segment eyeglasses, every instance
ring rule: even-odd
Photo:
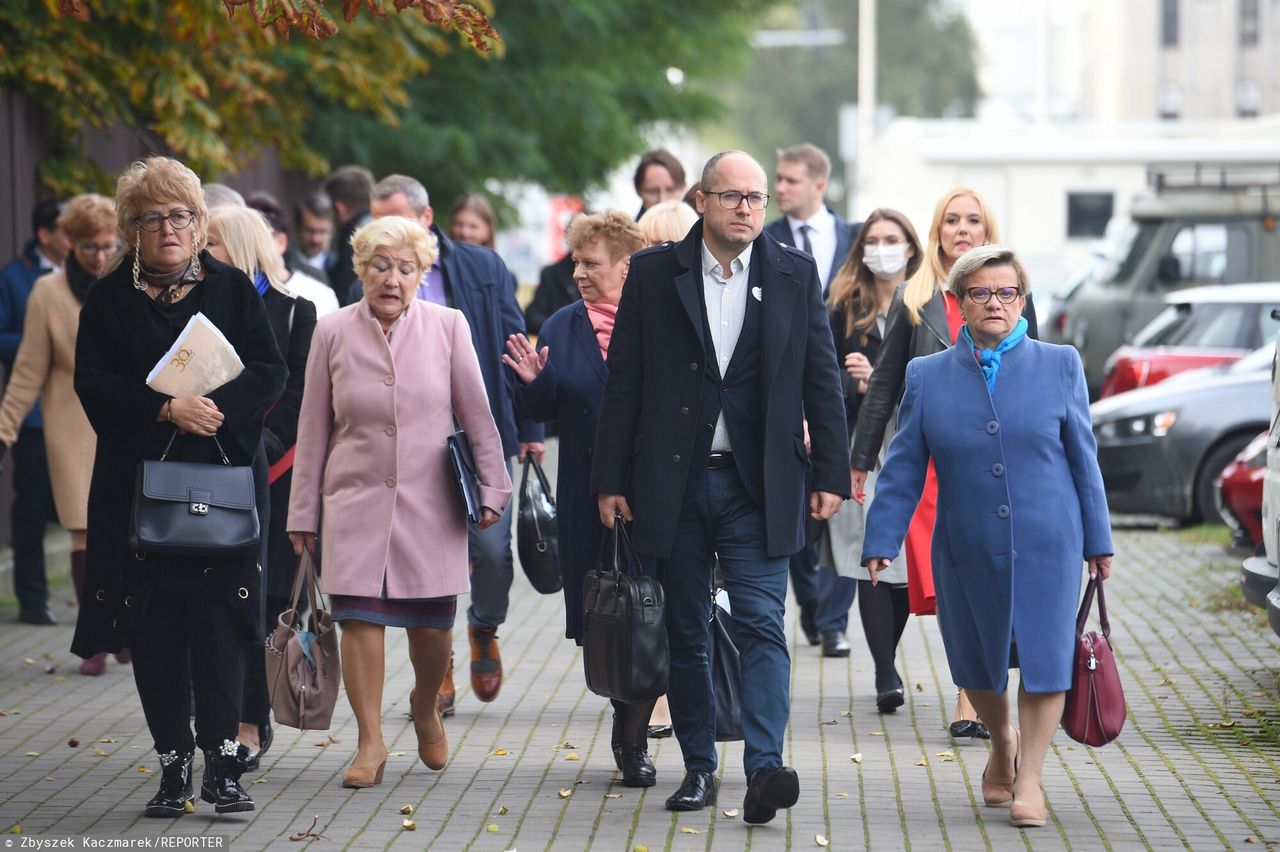
[[[155,232],[161,229],[165,221],[169,222],[175,230],[182,230],[188,227],[198,215],[195,210],[178,208],[165,215],[155,212],[148,212],[137,217],[133,220],[135,225],[144,231]]]
[[[745,198],[749,208],[755,210],[764,210],[770,198],[769,194],[757,192],[745,193],[733,190],[717,192],[704,191],[703,195],[717,196],[720,206],[727,209],[733,210],[738,208]]]
[[[118,244],[114,242],[106,244],[84,243],[77,246],[77,250],[87,255],[110,255],[115,253],[118,249]]]
[[[1003,304],[1012,304],[1021,294],[1019,288],[1013,287],[1006,287],[995,290],[982,287],[968,288],[965,292],[965,297],[976,304],[987,304],[993,295]]]

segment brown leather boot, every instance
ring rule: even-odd
[[[453,653],[451,652],[448,666],[436,700],[437,709],[441,717],[452,717],[455,713],[455,689],[453,677]]]
[[[497,696],[501,686],[503,673],[498,644],[496,640],[496,628],[475,628],[468,626],[471,654],[471,662],[470,667],[472,688],[477,698],[483,702],[492,702]]]

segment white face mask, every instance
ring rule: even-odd
[[[881,278],[892,278],[905,268],[907,261],[906,250],[908,245],[904,243],[882,244],[875,246],[866,246],[864,250],[864,263],[875,276]]]

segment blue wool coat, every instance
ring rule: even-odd
[[[555,311],[540,328],[539,348],[550,348],[547,365],[534,381],[526,385],[516,379],[515,404],[519,417],[542,422],[557,420],[560,439],[556,494],[559,554],[566,610],[566,637],[581,641],[583,625],[583,585],[585,574],[596,565],[603,529],[590,483],[592,455],[607,369],[582,300]]]
[[[960,687],[1005,692],[1012,644],[1015,640],[1024,688],[1033,693],[1063,691],[1070,685],[1074,648],[1074,629],[1084,558],[1113,553],[1108,512],[1091,426],[1083,368],[1075,349],[1027,339],[1005,354],[994,394],[990,394],[971,349],[960,346],[909,362],[897,433],[890,447],[867,518],[862,560],[897,555],[919,498],[930,456],[936,464],[939,494],[932,553],[939,622],[954,682]]]

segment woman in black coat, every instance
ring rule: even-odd
[[[209,215],[208,253],[245,273],[252,279],[265,307],[276,344],[286,360],[288,376],[284,393],[266,416],[262,437],[268,471],[270,515],[264,527],[265,632],[273,630],[280,614],[296,605],[290,598],[298,561],[285,530],[292,479],[293,453],[297,438],[299,412],[304,389],[306,365],[317,317],[314,304],[292,294],[283,282],[287,272],[268,223],[261,212],[246,207],[222,206]],[[271,711],[262,642],[252,641],[245,644],[245,685],[238,740],[250,750],[245,771],[255,771],[272,742]]]
[[[225,651],[261,634],[261,568],[255,555],[181,558],[134,552],[128,543],[135,477],[141,461],[158,459],[177,432],[169,458],[210,463],[221,461],[212,437],[216,435],[232,465],[252,465],[259,494],[266,491],[266,466],[261,447],[263,417],[284,389],[285,365],[274,342],[263,305],[247,276],[202,252],[207,216],[199,179],[190,169],[170,158],[156,157],[134,164],[118,179],[116,200],[120,229],[131,250],[118,267],[93,286],[84,304],[76,348],[75,389],[98,438],[88,509],[88,541],[85,594],[71,650],[81,657],[131,647],[138,692],[162,767],[160,790],[145,807],[148,816],[180,816],[192,799],[191,776],[194,746],[204,750],[205,764],[200,796],[221,813],[253,810],[253,803],[238,782],[248,750],[235,742],[244,672],[242,655]],[[244,363],[244,372],[206,395],[172,398],[147,386],[146,377],[198,311],[221,330]],[[189,721],[194,691],[196,734],[193,739]]]

